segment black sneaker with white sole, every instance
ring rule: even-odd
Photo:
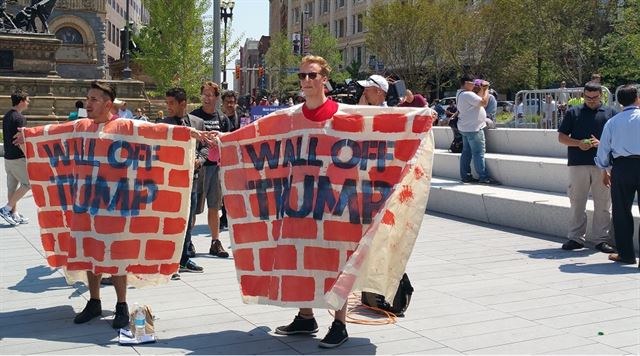
[[[319,344],[319,347],[324,348],[334,348],[340,346],[348,340],[348,335],[346,329],[346,325],[338,320],[334,320],[327,334],[321,341]]]
[[[303,318],[297,314],[293,321],[289,324],[285,326],[280,326],[276,328],[275,333],[282,335],[309,334],[312,334],[318,332],[318,326],[315,318],[307,319]]]

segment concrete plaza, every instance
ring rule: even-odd
[[[30,193],[20,203],[21,212],[32,220],[30,224],[13,227],[1,224],[0,265],[0,354],[307,354],[311,353],[358,354],[640,354],[640,272],[637,266],[623,266],[607,261],[607,256],[594,250],[561,251],[559,239],[442,215],[426,214],[407,270],[415,290],[407,315],[396,323],[378,326],[348,324],[350,340],[338,349],[322,350],[316,345],[327,331],[332,317],[324,310],[315,310],[321,331],[314,337],[274,335],[275,327],[289,322],[295,314],[294,310],[262,305],[246,305],[242,303],[232,258],[220,259],[207,256],[209,237],[205,213],[198,217],[194,241],[199,254],[194,260],[205,268],[204,274],[182,274],[182,279],[162,286],[128,291],[128,305],[138,302],[151,305],[156,317],[157,344],[119,347],[111,322],[116,294],[111,286],[102,287],[103,317],[82,325],[72,324],[73,315],[83,308],[89,296],[85,285],[67,286],[61,272],[46,266],[38,230],[35,204]],[[5,198],[4,168],[0,167],[3,178],[0,184],[0,197]],[[224,232],[221,238],[225,246],[230,246],[228,233]]]

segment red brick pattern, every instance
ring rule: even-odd
[[[338,112],[331,120],[317,123],[304,118],[299,107],[277,112],[239,130],[221,137],[221,165],[225,203],[228,213],[234,260],[245,302],[304,307],[324,307],[339,308],[353,288],[369,287],[366,281],[361,283],[362,269],[369,268],[371,246],[384,239],[384,234],[395,236],[405,233],[409,242],[416,237],[415,225],[395,215],[407,211],[419,211],[412,219],[421,219],[427,200],[416,198],[430,183],[432,149],[419,149],[432,143],[430,129],[433,116],[431,109],[381,109],[375,114],[359,112],[356,107],[340,105]],[[400,248],[408,249],[399,265],[403,269],[410,252],[405,243],[399,243]],[[322,179],[330,184],[321,191],[317,188]],[[381,267],[389,262],[381,260]]]
[[[50,125],[26,129],[27,168],[38,210],[38,220],[41,230],[42,245],[50,266],[63,268],[70,282],[85,281],[85,270],[113,275],[133,274],[135,278],[128,278],[132,285],[140,286],[157,284],[167,281],[169,276],[177,270],[188,217],[190,192],[193,173],[194,144],[187,127],[156,125],[130,120],[117,120],[104,124],[96,124],[86,119],[59,125]]]

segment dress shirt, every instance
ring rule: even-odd
[[[610,157],[614,158],[640,155],[640,107],[636,106],[627,106],[624,110],[613,117],[605,124],[595,159],[595,163],[599,168],[604,169],[608,168],[611,164]]]

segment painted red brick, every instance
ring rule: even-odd
[[[137,259],[139,256],[141,244],[140,240],[128,239],[130,240],[125,240],[113,241],[111,244],[111,259],[115,260],[124,259]]]
[[[292,130],[293,131],[297,130],[301,130],[316,129],[325,127],[326,123],[326,121],[319,122],[313,121],[307,119],[302,116],[291,120]]]
[[[160,125],[142,124],[138,126],[138,136],[139,136],[154,140],[163,140],[167,139],[168,135],[168,125]]]
[[[77,258],[77,241],[75,238],[71,237],[69,238],[69,242],[68,257],[71,258]]]
[[[190,140],[191,138],[191,134],[190,129],[185,127],[173,126],[173,130],[172,136],[174,141],[183,141],[185,142]]]
[[[26,142],[25,145],[26,151],[25,155],[27,159],[31,159],[35,157],[35,152],[33,146],[33,144],[29,142]]]
[[[230,134],[225,135],[220,137],[221,142],[235,142],[256,138],[256,130],[254,125],[247,125],[237,130]]]
[[[119,272],[119,268],[115,266],[95,266],[93,272],[96,274],[100,274],[107,273],[105,274],[115,275]]]
[[[69,232],[63,232],[58,234],[57,235],[56,240],[57,240],[60,251],[64,252],[68,252],[70,248],[70,242],[71,238]]]
[[[336,221],[325,220],[323,223],[324,233],[324,240],[331,241],[359,242],[362,236],[362,224],[352,224],[348,222]]]
[[[282,276],[282,301],[310,301],[314,299],[315,289],[315,281],[313,277],[286,276]]]
[[[53,153],[53,146],[56,145],[61,146],[64,150],[64,146],[61,139],[55,139],[51,140],[43,141],[36,143],[36,150],[38,157],[43,158],[47,158],[48,160],[48,156],[44,147],[48,146],[50,151]]]
[[[49,182],[50,178],[54,176],[53,172],[49,163],[45,163],[27,162],[27,169],[30,181],[40,181]]]
[[[90,237],[86,237],[82,239],[84,257],[89,257],[93,258],[98,261],[104,261],[105,249],[106,247],[104,241],[95,239]]]
[[[404,132],[407,120],[407,117],[403,114],[382,114],[374,116],[373,123],[373,131],[380,132],[385,132],[389,133],[398,132]]]
[[[295,245],[278,245],[275,250],[274,259],[274,269],[281,270],[297,270],[297,251]]]
[[[369,180],[374,181],[383,181],[393,185],[397,184],[401,179],[402,167],[398,166],[388,166],[381,172],[378,171],[377,168],[372,167],[369,171]]]
[[[44,190],[42,185],[36,184],[32,184],[31,187],[33,197],[35,202],[38,207],[42,207],[46,204]]]
[[[52,255],[47,257],[47,259],[49,266],[54,267],[58,267],[65,266],[67,263],[67,256],[63,255]]]
[[[271,221],[272,229],[272,236],[274,240],[275,241],[279,240],[281,235],[282,220],[273,220]]]
[[[263,141],[255,142],[245,145],[241,145],[241,158],[243,163],[251,164],[251,168],[253,162],[248,152],[248,147],[251,146],[258,157],[259,157],[261,148],[267,142],[270,152],[275,152],[276,140]],[[281,142],[280,147],[280,152],[281,156],[284,151],[285,146],[284,142]],[[264,167],[268,169],[268,162],[265,158]]]
[[[99,139],[99,143],[96,144],[94,153],[95,157],[107,157],[108,153],[109,147],[113,144],[114,140],[108,139]]]
[[[164,218],[163,234],[167,235],[180,234],[185,234],[187,221],[182,218]]]
[[[126,178],[128,174],[128,170],[126,167],[122,168],[115,168],[108,164],[101,164],[98,171],[98,176],[104,179],[109,182],[117,182],[122,178]]]
[[[432,126],[433,118],[430,116],[424,116],[416,115],[413,120],[412,131],[412,132],[416,133],[420,133],[429,131],[430,130]]]
[[[134,233],[157,233],[159,229],[160,219],[159,217],[151,216],[149,217],[131,217],[129,229],[129,232]]]
[[[274,267],[275,255],[275,247],[271,248],[263,248],[259,249],[259,256],[260,270],[264,272],[273,271]],[[235,253],[234,256],[235,259]]]
[[[280,281],[279,277],[275,276],[271,276],[269,281],[269,285],[268,298],[271,300],[278,300],[279,294],[279,287]]]
[[[147,169],[142,167],[138,168],[136,178],[142,180],[150,179],[158,185],[164,184],[164,169],[161,167],[154,167]],[[168,179],[171,181],[171,173]],[[172,170],[171,172],[172,173],[176,170]]]
[[[257,194],[250,194],[249,199],[251,208],[250,212],[253,217],[260,217],[259,203],[259,199]],[[276,208],[275,195],[273,191],[269,191],[266,198],[268,206],[268,212],[269,216],[276,216]]]
[[[185,159],[185,151],[182,147],[164,146],[160,146],[157,152],[158,160],[165,163],[173,164],[178,165],[182,165]]]
[[[360,172],[359,165],[348,169],[340,168],[335,165],[330,165],[327,169],[327,175],[330,179],[332,184],[343,185],[346,179],[358,179]]]
[[[189,176],[190,170],[180,170],[172,169],[169,173],[169,186],[176,187],[187,188],[191,186],[191,180]]]
[[[69,262],[66,264],[67,270],[71,271],[92,270],[93,268],[93,264],[94,263],[90,262],[76,261],[78,262]]]
[[[236,190],[245,190],[247,187],[247,182],[256,180],[261,179],[260,173],[252,167],[245,169],[233,169],[225,171],[224,178],[224,183],[227,189],[231,191]]]
[[[324,293],[326,294],[331,288],[336,281],[338,279],[334,278],[326,278],[324,281]]]
[[[255,222],[253,223],[233,224],[232,227],[233,233],[233,237],[236,244],[251,243],[253,242],[268,241],[267,228],[267,222]]]
[[[104,125],[102,132],[106,134],[116,134],[120,135],[133,136],[133,131],[134,125],[133,121],[125,121],[124,123],[120,122],[116,123],[115,121],[109,121]],[[124,120],[119,120],[122,121]]]
[[[314,219],[310,218],[296,218],[286,217],[283,219],[282,232],[282,238],[314,239],[318,238],[317,237],[317,223]]]
[[[238,164],[239,160],[237,152],[237,147],[235,146],[229,146],[227,147],[223,147],[221,150],[221,160],[225,166],[229,166]]]
[[[324,248],[308,246],[304,248],[304,268],[308,270],[338,271],[339,263],[339,250],[332,248]]]
[[[72,231],[92,231],[91,222],[91,216],[87,213],[77,213],[72,215],[71,223],[70,225]]]
[[[153,239],[146,242],[145,259],[148,260],[164,260],[172,258],[174,254],[176,246],[174,241],[159,240]]]
[[[138,274],[155,274],[159,273],[159,266],[157,265],[131,265],[127,266],[126,271],[131,273]]]
[[[394,153],[394,157],[401,160],[406,161],[410,160],[413,157],[421,142],[420,140],[399,140],[395,142]]]
[[[248,271],[255,271],[254,262],[253,249],[248,248],[246,249],[237,249],[233,251],[233,256],[235,265],[237,270]]]
[[[243,295],[269,297],[270,276],[264,276],[240,275],[240,281]]]
[[[64,225],[63,215],[62,211],[39,211],[38,214],[38,219],[41,229],[63,227]]]
[[[362,132],[364,128],[364,120],[363,116],[359,115],[334,115],[332,122],[333,129],[337,131],[354,132]]]
[[[57,185],[51,185],[47,187],[47,191],[49,198],[49,206],[61,206],[61,199],[59,189]],[[71,199],[71,191],[69,185],[64,185],[62,190],[65,197],[66,206],[69,207],[73,203]]]
[[[291,168],[291,174],[293,177],[292,184],[303,182],[306,175],[317,176],[320,174],[320,167],[316,166],[308,166],[295,166]],[[317,157],[318,160],[321,160],[322,157]],[[323,162],[323,166],[327,166],[327,164]]]
[[[291,129],[291,118],[287,115],[276,115],[257,121],[258,131],[262,137],[272,135],[277,135],[289,132]]]
[[[59,124],[50,126],[47,131],[48,135],[53,135],[65,133],[69,133],[74,131],[74,123],[72,122],[66,122],[68,123]]]
[[[41,239],[43,247],[44,250],[48,252],[53,252],[55,249],[55,239],[53,234],[51,233],[44,233],[42,234],[41,235]]]
[[[101,234],[115,234],[124,232],[124,229],[126,221],[126,217],[106,216],[95,216],[94,218],[95,232]]]
[[[331,149],[334,144],[341,139],[337,137],[325,135],[310,135],[310,137],[317,138],[318,142],[316,149],[316,155],[318,159],[325,157],[331,157]]]
[[[233,219],[242,218],[247,217],[247,211],[245,205],[243,196],[238,194],[232,194],[224,196],[224,204],[226,208],[227,212],[227,216]]]
[[[97,132],[98,128],[99,128],[99,124],[94,123],[93,120],[87,119],[80,119],[74,121],[76,128],[76,132]]]
[[[172,274],[177,272],[179,267],[179,263],[176,263],[172,264],[161,264],[160,267],[160,274],[168,275],[172,275]]]
[[[181,194],[178,192],[174,192],[163,190],[158,190],[156,197],[152,204],[153,210],[159,212],[168,212],[172,213],[179,212],[181,208],[182,198]]]

